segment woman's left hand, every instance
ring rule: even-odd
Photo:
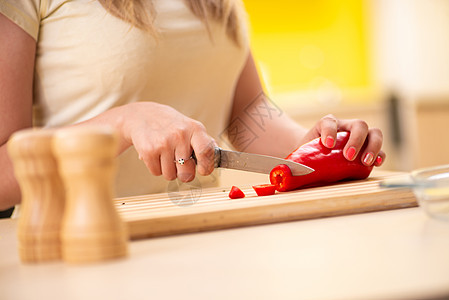
[[[315,126],[307,132],[303,139],[304,142],[320,137],[323,144],[328,148],[334,148],[336,137],[338,131],[347,131],[351,133],[348,141],[343,150],[344,155],[348,160],[353,161],[358,155],[361,150],[363,145],[367,143],[361,156],[361,162],[365,165],[369,166],[370,165],[380,166],[385,160],[386,155],[381,149],[383,141],[383,135],[380,129],[376,128],[369,128],[368,124],[365,121],[356,119],[338,119],[331,115],[327,115],[319,120]]]

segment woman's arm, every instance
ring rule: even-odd
[[[233,106],[228,133],[230,140],[238,150],[281,157],[285,157],[300,145],[317,137],[321,137],[323,144],[330,148],[334,145],[337,131],[350,131],[350,138],[344,149],[344,154],[348,160],[353,160],[356,156],[367,139],[368,144],[362,156],[362,162],[368,165],[374,164],[379,166],[385,158],[385,153],[381,151],[382,141],[382,133],[379,129],[371,128],[362,120],[340,120],[331,115],[327,115],[317,122],[315,126],[309,130],[294,122],[286,113],[281,111],[265,96],[252,55],[250,53],[237,84],[235,92]],[[379,155],[380,159],[376,160]]]
[[[12,164],[6,152],[6,143],[10,135],[14,132],[24,128],[31,127],[32,123],[32,92],[34,68],[35,50],[36,45],[35,40],[24,31],[0,13],[0,117],[0,164],[1,168],[0,177],[0,210],[6,209],[18,203],[20,199],[20,191],[13,174]]]
[[[228,132],[231,141],[237,150],[281,157],[284,157],[297,147],[299,142],[306,135],[307,130],[296,123],[287,115],[274,106],[263,93],[263,89],[252,55],[250,54],[240,76],[236,87],[230,123],[230,128],[233,132]],[[237,136],[232,133],[239,133]],[[240,120],[237,122],[232,122],[235,120]],[[235,124],[238,128],[233,128]]]

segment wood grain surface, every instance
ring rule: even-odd
[[[18,223],[17,234],[19,243],[18,248],[21,260],[25,263],[36,263],[57,260],[61,259],[61,250],[60,231],[65,204],[64,186],[58,173],[57,162],[53,154],[52,148],[53,130],[38,130],[33,128],[17,131],[10,139],[7,145],[9,154],[13,163],[15,176],[19,184],[22,193],[21,216]]]
[[[61,229],[62,258],[66,262],[75,264],[90,263],[124,257],[128,252],[128,237],[125,225],[111,202],[113,198],[113,183],[117,162],[115,158],[118,146],[118,139],[116,133],[110,128],[81,126],[58,129],[53,139],[53,150],[58,162],[59,173],[63,180],[66,191],[66,204]]]
[[[322,187],[310,188],[276,194],[271,196],[258,197],[251,186],[241,187],[245,194],[245,198],[232,200],[227,196],[231,187],[210,188],[190,187],[185,190],[156,194],[114,199],[116,207],[127,225],[131,239],[137,239],[186,233],[289,221],[309,219],[376,211],[395,209],[417,206],[416,198],[410,189],[384,189],[378,186],[381,180],[404,176],[406,173],[394,172],[385,172],[360,181],[350,181]]]

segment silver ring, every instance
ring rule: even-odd
[[[193,158],[191,155],[189,158],[185,159],[181,158],[176,160],[174,160],[174,162],[180,164],[180,165],[184,165],[186,161],[187,161]]]

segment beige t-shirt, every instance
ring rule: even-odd
[[[203,123],[212,137],[221,142],[221,134],[225,129],[230,112],[235,85],[248,54],[248,42],[245,17],[241,19],[243,45],[239,46],[227,35],[224,26],[215,22],[211,23],[211,39],[203,23],[191,13],[182,0],[153,0],[157,13],[156,24],[160,31],[159,41],[155,41],[150,35],[109,14],[97,1],[88,0],[65,1],[61,0],[0,0],[0,12],[16,23],[37,41],[37,48],[34,86],[35,126],[56,127],[80,122],[93,117],[113,107],[137,101],[152,101],[169,105],[186,115]],[[123,196],[166,191],[168,184],[163,178],[152,176],[138,157],[133,147],[119,157],[119,168],[116,185],[117,196]],[[203,185],[217,178],[202,179]],[[241,0],[231,0],[242,6]]]

